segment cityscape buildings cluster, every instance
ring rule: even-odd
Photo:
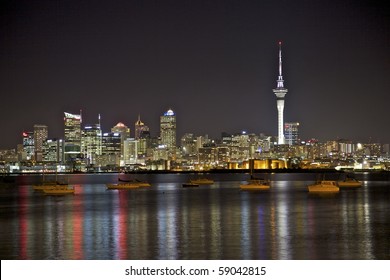
[[[205,135],[184,134],[177,143],[176,113],[170,108],[160,118],[160,132],[158,136],[152,136],[148,126],[142,123],[140,115],[134,125],[134,132],[121,121],[112,127],[110,133],[102,130],[100,114],[95,124],[83,124],[81,111],[77,114],[64,112],[64,138],[48,138],[48,125],[35,124],[32,131],[23,132],[21,141],[16,150],[0,150],[0,170],[5,173],[20,172],[48,172],[123,171],[143,169],[148,170],[199,170],[222,169],[246,169],[250,168],[263,169],[288,168],[384,169],[390,168],[389,144],[371,143],[354,143],[350,140],[340,139],[323,142],[313,139],[303,141],[299,135],[299,122],[284,122],[283,116],[285,97],[288,91],[284,86],[282,71],[282,57],[281,44],[279,41],[279,72],[276,89],[273,90],[277,100],[278,122],[278,136],[249,133],[244,131],[232,134],[223,132],[220,139],[212,139]]]

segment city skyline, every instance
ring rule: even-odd
[[[191,132],[216,138],[224,131],[234,133],[243,130],[258,134],[277,135],[277,113],[273,90],[278,71],[277,58],[277,42],[283,41],[283,74],[287,77],[286,86],[291,94],[287,94],[284,122],[299,122],[302,139],[315,138],[322,140],[344,138],[356,141],[390,143],[390,131],[381,126],[386,120],[389,83],[389,28],[388,8],[365,1],[333,1],[326,3],[276,1],[240,1],[236,3],[223,1],[170,1],[164,4],[149,2],[138,5],[117,1],[106,4],[102,1],[69,2],[40,0],[33,3],[22,2],[2,4],[0,32],[3,43],[0,48],[0,87],[2,106],[0,111],[1,149],[9,149],[20,143],[22,131],[31,131],[35,124],[48,125],[49,137],[63,137],[62,112],[84,112],[84,124],[95,123],[100,113],[103,131],[107,131],[121,121],[133,130],[139,114],[154,136],[158,134],[160,114],[170,107],[177,115],[178,136]]]

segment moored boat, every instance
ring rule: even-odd
[[[194,183],[190,182],[186,183],[184,183],[183,182],[182,187],[186,188],[189,187],[199,187],[199,184]]]
[[[74,194],[75,192],[74,187],[71,187],[67,185],[62,185],[54,187],[51,188],[47,188],[43,189],[43,191],[45,194],[52,195],[57,195]]]
[[[199,178],[195,179],[191,179],[190,182],[191,183],[202,185],[209,185],[214,184],[214,181],[212,179],[204,178]]]
[[[241,184],[240,187],[241,190],[269,190],[270,188],[270,184],[268,180],[258,179],[251,179],[245,184]]]
[[[107,184],[107,189],[136,189],[141,187],[137,184],[131,183],[121,183],[117,184]]]
[[[354,178],[353,178],[348,177],[344,180],[337,181],[337,183],[338,187],[343,188],[355,188],[362,187],[362,182],[359,181]]]
[[[152,185],[149,183],[144,181],[136,180],[138,179],[132,180],[126,180],[118,178],[118,181],[122,183],[119,184],[133,185],[137,185],[139,187],[149,187]]]
[[[33,185],[33,189],[37,191],[41,191],[48,190],[52,189],[61,188],[65,186],[68,186],[68,184],[55,182],[44,182],[44,183]]]
[[[309,185],[308,187],[308,191],[311,192],[339,192],[339,188],[337,185],[336,181],[324,180],[312,185]]]

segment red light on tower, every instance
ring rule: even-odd
[[[23,132],[22,135],[23,137],[27,137],[29,135],[25,132]]]

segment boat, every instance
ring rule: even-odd
[[[312,185],[309,185],[308,187],[308,191],[311,192],[339,192],[339,188],[337,185],[336,181],[324,180]]]
[[[256,178],[253,174],[254,159],[250,159],[249,163],[250,167],[250,179],[245,184],[241,184],[240,187],[241,190],[264,191],[270,189],[270,181],[267,179],[260,178]]]
[[[73,186],[63,185],[59,185],[51,188],[44,188],[43,190],[44,194],[51,195],[59,195],[74,194],[75,192],[74,188]]]
[[[269,190],[270,188],[270,184],[268,180],[260,179],[251,179],[245,184],[241,184],[240,187],[241,190]]]
[[[133,185],[137,185],[139,187],[149,187],[152,185],[149,183],[144,181],[136,180],[138,179],[132,180],[126,180],[119,178],[118,177],[118,181],[122,183],[119,184]]]
[[[52,182],[42,182],[41,184],[37,184],[33,185],[33,189],[37,191],[41,191],[48,190],[52,189],[59,188],[66,186],[68,186],[69,185],[65,183],[61,183],[54,181]]]
[[[107,184],[107,189],[136,189],[141,187],[137,184],[131,183],[121,183],[117,184]]]
[[[199,184],[194,183],[190,182],[186,183],[184,183],[183,182],[182,187],[186,188],[189,187],[199,187]]]
[[[190,183],[192,183],[200,185],[209,185],[214,184],[214,181],[212,179],[204,178],[198,178],[196,179],[192,179],[191,178]]]
[[[42,175],[42,182],[37,184],[34,184],[33,186],[33,190],[37,191],[41,191],[55,189],[61,189],[68,186],[68,183],[63,183],[58,181],[57,178],[58,174],[56,169],[55,176],[55,180],[51,181],[47,181],[45,178],[45,173],[43,170]]]
[[[337,183],[338,187],[343,188],[355,188],[362,187],[362,182],[358,181],[357,179],[349,177],[348,177],[343,180],[337,181]]]

